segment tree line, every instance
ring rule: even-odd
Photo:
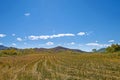
[[[106,47],[108,48],[102,48],[105,50],[102,52],[106,53],[109,53],[120,52],[120,45],[118,44],[111,44],[113,45]],[[100,52],[95,49],[92,49],[93,52]]]

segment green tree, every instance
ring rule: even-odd
[[[96,52],[97,50],[96,49],[92,49],[92,52]]]
[[[111,53],[116,52],[120,51],[120,45],[116,44],[112,44],[112,45],[106,48],[106,52],[113,52]]]

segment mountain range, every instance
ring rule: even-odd
[[[101,48],[102,49],[99,49],[95,52],[105,52],[106,48]]]
[[[79,52],[84,53],[82,52],[86,52],[87,51],[83,51],[79,49],[74,49],[66,48],[61,46],[57,46],[57,47],[46,49],[48,48],[32,48],[35,50],[39,52],[40,51],[51,51],[55,52],[66,51]],[[17,49],[19,48],[9,47],[2,45],[0,45],[0,50],[11,49],[12,48]],[[107,48],[102,48],[100,49],[99,49],[95,52],[105,52],[105,49]]]
[[[46,49],[48,48],[33,48],[34,50],[39,51],[51,51],[58,52],[63,51],[67,51],[80,52],[86,52],[78,49],[71,49],[60,46],[57,46],[57,47]],[[1,45],[0,46],[0,50],[10,49],[14,47],[8,47]],[[16,49],[18,48],[13,48]]]
[[[10,48],[2,45],[1,45],[0,46],[0,50],[4,50]]]
[[[78,49],[71,49],[60,46],[57,46],[57,47],[46,49],[48,48],[34,48],[35,50],[39,52],[40,51],[46,51],[50,52],[51,51],[57,53],[55,52],[67,51],[78,52],[82,52],[80,53],[84,52],[86,52]]]

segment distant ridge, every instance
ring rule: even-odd
[[[61,51],[68,51],[79,52],[83,53],[81,52],[86,52],[78,49],[72,49],[60,46],[57,46],[57,47],[46,49],[48,48],[31,48],[39,52],[41,51],[45,51],[43,52],[48,51],[58,52]],[[13,47],[8,47],[1,45],[0,46],[0,50],[11,49],[18,49]]]
[[[61,46],[58,46],[50,49],[59,50],[68,50],[70,48],[66,48]]]
[[[100,48],[102,49],[98,49],[97,52],[105,52],[106,48]]]
[[[34,48],[35,50],[39,52],[40,51],[46,51],[50,52],[49,51],[55,52],[68,51],[79,52],[83,53],[81,52],[86,52],[78,49],[70,49],[65,47],[59,46],[56,47],[47,49],[48,48]]]
[[[4,50],[10,48],[2,45],[1,45],[0,46],[0,50]]]
[[[67,51],[67,50],[75,52],[86,52],[78,49],[70,49],[65,47],[59,46],[58,46],[54,48],[51,48],[51,50],[60,51]]]

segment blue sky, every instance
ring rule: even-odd
[[[62,46],[71,48],[75,48],[84,50],[89,51],[93,48],[97,48],[98,49],[102,47],[106,47],[113,43],[120,43],[120,36],[119,38],[120,30],[120,1],[118,0],[11,0],[1,0],[0,3],[0,44],[3,45],[16,47],[20,48],[39,47],[44,47],[48,48],[58,46]]]

